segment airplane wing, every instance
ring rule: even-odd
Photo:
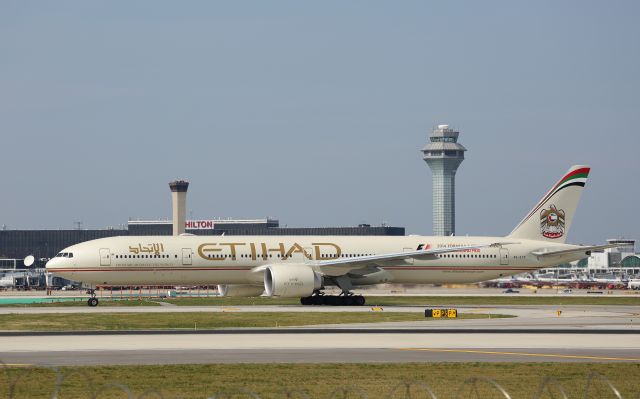
[[[386,262],[404,260],[412,258],[419,259],[434,257],[438,254],[491,247],[498,247],[502,245],[517,244],[514,242],[498,242],[489,244],[480,245],[449,247],[430,249],[422,249],[411,251],[349,258],[312,262],[305,263],[317,269],[325,275],[330,276],[340,276],[348,273],[352,270],[370,268],[372,273],[377,266],[382,266]]]
[[[597,251],[605,249],[617,247],[617,244],[606,244],[608,245],[590,246],[579,246],[574,248],[559,250],[549,250],[545,248],[531,252],[531,254],[540,257],[550,257],[571,254],[576,253],[574,254],[582,253],[586,256],[590,255],[592,251]]]

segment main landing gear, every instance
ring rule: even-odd
[[[97,298],[96,297],[95,291],[94,289],[91,289],[87,290],[87,293],[91,295],[87,302],[88,306],[92,307],[96,307],[97,306],[99,302]]]
[[[363,306],[365,303],[365,297],[360,295],[354,295],[351,293],[344,293],[336,296],[334,295],[325,295],[321,292],[317,291],[312,296],[302,297],[300,301],[302,305],[320,305],[343,306]]]

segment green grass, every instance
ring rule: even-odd
[[[615,398],[602,381],[594,380],[588,396],[584,395],[588,375],[594,371],[608,378],[625,398],[636,398],[640,392],[640,364],[620,363],[432,363],[412,363],[408,364],[242,364],[186,365],[71,367],[60,368],[66,377],[57,398],[89,398],[103,386],[116,382],[128,387],[136,398],[147,392],[160,392],[164,398],[207,398],[223,392],[230,393],[246,390],[254,392],[262,399],[286,398],[285,389],[305,390],[309,398],[362,398],[355,394],[331,396],[336,389],[346,387],[357,387],[371,399],[392,398],[407,398],[403,389],[392,396],[388,396],[392,389],[403,381],[427,383],[439,398],[452,398],[464,381],[472,377],[485,376],[497,382],[515,399],[532,399],[546,376],[554,377],[563,387],[569,398]],[[42,368],[29,369],[9,368],[7,375],[0,373],[0,397],[8,397],[8,381],[27,371],[16,387],[16,398],[49,398],[54,381],[53,372]],[[479,385],[477,393],[468,385],[462,392],[461,398],[505,398],[485,385]],[[112,387],[102,391],[98,399],[127,397]],[[557,389],[544,393],[540,398],[562,398]],[[253,398],[245,393],[221,397],[238,399]],[[411,398],[427,398],[428,396],[413,388]],[[87,376],[93,381],[93,389],[87,385]],[[161,396],[150,394],[144,397],[156,398]],[[303,398],[299,394],[290,398]]]
[[[59,301],[47,303],[11,304],[4,304],[0,302],[0,307],[73,307],[82,306],[87,307],[88,296],[85,298],[76,298],[72,300]],[[110,300],[98,298],[100,306],[160,306],[159,300],[153,299],[138,299]]]
[[[378,305],[407,305],[428,306],[435,305],[439,306],[446,305],[640,305],[640,296],[620,297],[608,297],[604,296],[590,297],[550,296],[529,297],[505,294],[504,296],[376,296],[366,296],[367,306]],[[271,298],[265,297],[243,298],[211,297],[207,298],[190,298],[168,299],[163,301],[180,306],[230,306],[253,305],[300,305],[299,298]]]
[[[367,306],[379,305],[383,306],[400,305],[431,306],[456,305],[561,305],[640,305],[640,295],[623,297],[594,296],[590,297],[564,296],[522,296],[505,294],[504,296],[367,296]],[[129,300],[111,300],[99,298],[101,306],[157,306],[162,302],[182,306],[236,306],[259,305],[300,305],[300,298],[279,298],[257,297],[248,298],[212,297],[182,297],[184,298],[167,299],[149,298],[139,299],[133,298]],[[0,307],[46,307],[69,306],[86,306],[87,297],[72,301],[59,302],[55,303],[17,304],[8,305],[0,303]]]
[[[67,331],[112,330],[169,329],[207,329],[253,327],[277,327],[331,324],[397,322],[395,321],[417,321],[434,320],[425,318],[423,313],[346,312],[207,312],[189,312],[187,313],[85,313],[60,315],[56,314],[12,314],[0,315],[0,330],[11,331]],[[459,319],[466,319],[511,317],[504,315],[466,314],[459,314]]]

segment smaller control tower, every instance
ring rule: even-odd
[[[457,143],[459,132],[452,129],[447,125],[440,125],[432,131],[429,142],[422,150],[424,154],[423,158],[431,168],[432,174],[433,222],[433,234],[437,236],[449,236],[455,234],[455,175],[458,167],[464,159],[465,147]]]
[[[186,213],[186,194],[188,189],[189,181],[179,180],[168,183],[172,193],[172,209],[173,231],[173,235],[176,236],[185,233]]]

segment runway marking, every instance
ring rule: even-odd
[[[0,366],[9,367],[29,367],[34,366],[31,364],[23,364],[15,363],[17,364],[9,363],[2,363]]]
[[[518,356],[541,357],[547,357],[566,358],[575,359],[598,360],[634,361],[640,361],[640,358],[603,357],[599,356],[574,355],[552,354],[537,353],[515,352],[491,351],[476,350],[454,349],[417,348],[401,348],[398,350],[409,351],[419,351],[436,352],[459,353],[481,354],[494,355],[509,355]]]

